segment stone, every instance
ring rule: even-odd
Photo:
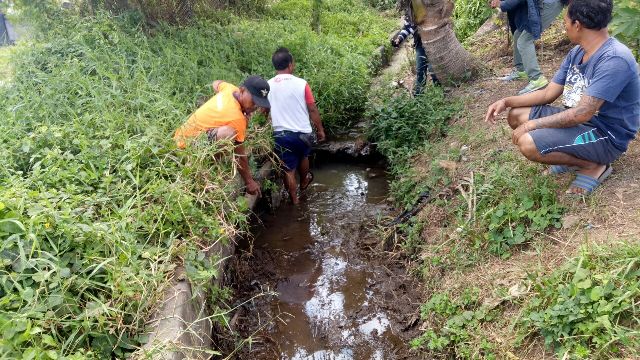
[[[570,228],[574,226],[580,221],[580,217],[576,215],[568,214],[570,215],[565,215],[562,219],[562,228],[566,229]]]
[[[447,160],[440,160],[438,163],[438,165],[442,168],[452,172],[455,171],[458,165],[456,162]]]

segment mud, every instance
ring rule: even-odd
[[[314,169],[315,181],[307,191],[307,200],[301,206],[283,205],[275,214],[262,216],[262,224],[254,229],[255,239],[236,255],[235,263],[236,305],[239,309],[231,315],[230,327],[240,334],[239,338],[248,339],[232,357],[242,359],[411,359],[417,358],[408,348],[408,341],[419,334],[417,329],[420,288],[405,273],[402,260],[394,254],[381,252],[380,237],[374,232],[379,220],[388,215],[391,209],[387,203],[387,182],[382,169],[368,169],[364,166],[337,164],[332,164]]]

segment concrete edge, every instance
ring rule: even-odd
[[[183,266],[177,266],[171,279],[171,284],[163,293],[160,306],[148,323],[148,342],[139,350],[134,353],[133,359],[176,360],[185,359],[209,359],[214,353],[212,349],[213,340],[211,337],[213,325],[208,313],[209,306],[207,294],[203,291],[193,291]],[[217,255],[221,258],[217,265],[218,277],[212,280],[214,285],[221,285],[226,264],[235,251],[235,245],[233,241],[229,244],[215,243],[207,253],[209,257]],[[268,162],[261,167],[256,178],[257,182],[262,183],[271,173],[273,168],[272,163]],[[248,208],[253,211],[258,200],[258,196],[247,194]]]

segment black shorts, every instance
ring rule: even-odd
[[[559,152],[566,153],[581,159],[604,165],[611,163],[619,157],[623,153],[615,147],[607,134],[603,134],[602,132],[589,122],[577,126],[568,128],[549,128],[537,129],[529,132],[540,154],[543,155],[553,152]],[[547,105],[533,106],[528,119],[533,120],[552,115],[566,110],[562,108]]]

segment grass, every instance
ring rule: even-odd
[[[304,2],[291,0],[274,3],[270,10],[253,20],[224,12],[217,15],[227,22],[204,20],[186,29],[162,26],[146,34],[135,13],[113,19],[101,14],[93,18],[64,17],[43,33],[1,55],[3,64],[11,63],[13,80],[1,87],[0,162],[0,297],[0,358],[123,358],[146,340],[140,335],[176,265],[184,265],[192,285],[205,290],[218,275],[210,265],[220,259],[205,257],[205,251],[217,242],[226,243],[247,226],[246,202],[237,196],[236,168],[229,156],[211,156],[216,153],[230,153],[232,144],[201,144],[179,152],[171,139],[172,133],[195,108],[197,98],[213,95],[209,85],[215,78],[237,83],[249,74],[273,75],[269,58],[278,45],[288,46],[296,56],[299,73],[310,81],[325,121],[331,126],[345,126],[363,110],[365,93],[376,61],[371,53],[385,38],[390,21],[377,17],[372,11],[356,2],[333,10],[329,1],[321,35],[311,32],[306,19],[295,15]],[[269,128],[254,122],[246,145],[254,156],[269,152]],[[225,290],[213,288],[211,302],[224,299]],[[367,20],[366,34],[361,22]]]
[[[425,287],[425,297],[421,308],[421,334],[410,343],[422,357],[429,358],[490,359],[499,358],[561,358],[636,358],[638,345],[637,246],[634,241],[581,248],[580,244],[598,242],[612,235],[578,224],[566,229],[560,227],[566,212],[603,228],[616,205],[597,194],[582,201],[567,198],[561,194],[569,178],[542,176],[542,167],[525,160],[509,143],[509,129],[505,127],[490,127],[480,123],[485,108],[479,102],[489,103],[496,95],[491,80],[483,79],[449,92],[448,103],[462,102],[464,107],[453,112],[444,119],[442,131],[431,137],[429,131],[402,132],[406,121],[409,128],[422,129],[433,117],[430,113],[420,116],[422,123],[416,124],[401,117],[389,126],[390,144],[403,149],[397,152],[408,156],[390,157],[390,169],[393,175],[392,194],[400,208],[412,208],[419,193],[429,189],[434,199],[410,220],[396,228],[396,250],[408,258],[409,270],[421,279]],[[565,41],[553,33],[551,51],[564,46]],[[401,140],[425,136],[417,142]],[[488,37],[495,44],[499,39]],[[437,109],[448,108],[440,104]]]
[[[637,305],[640,300],[640,246],[634,242],[619,243],[614,246],[600,246],[582,249],[580,255],[570,260],[557,270],[550,274],[539,274],[533,273],[528,277],[532,283],[533,293],[524,307],[521,319],[518,324],[522,336],[528,336],[533,333],[541,335],[547,346],[555,350],[558,356],[563,358],[582,359],[623,357],[627,358],[640,356],[640,310]]]

